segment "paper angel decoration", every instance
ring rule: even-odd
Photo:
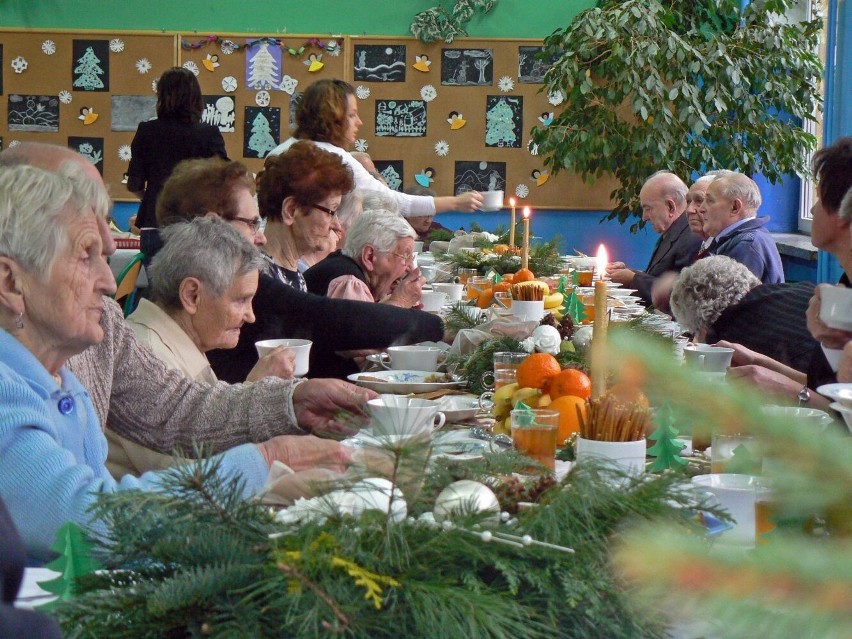
[[[308,67],[308,71],[312,73],[318,72],[324,67],[324,63],[322,61],[322,54],[311,54],[308,59],[302,62]]]
[[[447,120],[450,125],[451,130],[456,130],[461,128],[465,126],[466,122],[463,118],[463,114],[454,111],[449,114],[449,116]]]
[[[431,63],[427,55],[416,55],[416,62],[412,65],[414,69],[425,73],[429,72]]]
[[[212,72],[219,67],[218,55],[214,54],[207,54],[206,58],[202,60],[202,64],[208,71]]]
[[[80,114],[77,118],[82,121],[84,125],[90,125],[97,121],[99,114],[95,113],[93,107],[82,107],[80,110]]]

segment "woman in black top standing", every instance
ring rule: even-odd
[[[218,156],[228,160],[223,138],[218,128],[200,122],[204,106],[199,84],[194,74],[190,71],[181,67],[172,67],[163,73],[157,84],[157,119],[140,123],[131,146],[132,156],[128,172],[128,189],[142,200],[135,223],[140,228],[157,227],[156,202],[164,183],[179,162],[186,159]]]

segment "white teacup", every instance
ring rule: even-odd
[[[730,365],[734,351],[732,348],[721,347],[705,344],[697,344],[694,348],[686,347],[683,352],[686,363],[704,372],[725,372]]]
[[[414,253],[421,253],[423,250],[424,242],[420,241],[415,241],[414,244]]]
[[[613,442],[590,440],[578,437],[576,443],[576,456],[577,462],[587,459],[595,459],[609,463],[633,475],[643,474],[645,470],[646,450],[646,440],[642,440],[623,442]]]
[[[699,475],[692,478],[692,483],[703,491],[713,496],[720,506],[728,512],[735,521],[731,530],[724,532],[720,539],[732,544],[752,547],[755,543],[755,509],[756,493],[761,488],[760,478],[749,475],[720,473],[714,474]]]
[[[483,200],[481,210],[486,211],[495,211],[500,210],[503,206],[504,191],[500,190],[496,190],[494,191],[485,191],[481,192]]]
[[[368,411],[372,418],[372,428],[374,436],[394,438],[407,438],[427,436],[444,424],[445,420],[445,414],[439,411],[439,404],[435,401],[409,398],[398,396],[383,396],[378,398],[368,401]]]
[[[306,375],[309,369],[309,358],[312,341],[301,339],[270,339],[256,342],[255,344],[259,357],[263,357],[279,346],[284,346],[295,352],[295,367],[294,376],[299,377]]]
[[[852,288],[828,285],[822,285],[819,290],[821,295],[820,312],[819,316],[821,321],[831,328],[847,331],[852,331]]]
[[[518,320],[525,321],[540,321],[544,316],[544,301],[523,301],[513,300],[511,308],[512,313]]]
[[[446,293],[432,290],[434,291],[424,291],[421,296],[422,310],[429,312],[436,312],[440,311],[442,307],[446,305],[448,300]]]
[[[430,346],[410,345],[406,346],[391,346],[387,350],[390,361],[390,366],[381,359],[382,367],[397,370],[408,370],[433,372],[437,370],[439,362],[443,360],[444,351],[438,347]]]
[[[464,290],[464,285],[459,283],[433,283],[433,289],[434,291],[446,294],[448,302],[453,303],[461,301]]]

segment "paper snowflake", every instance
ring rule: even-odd
[[[369,145],[366,139],[356,139],[354,146],[356,151],[364,153],[368,151]]]
[[[552,106],[557,106],[563,103],[565,99],[565,95],[562,91],[557,89],[558,90],[553,91],[548,94],[548,101]]]
[[[431,102],[433,100],[437,97],[437,92],[434,86],[430,84],[423,86],[420,91],[420,95],[423,100],[427,102]]]
[[[235,77],[231,76],[227,76],[223,78],[221,83],[223,90],[230,93],[237,89],[238,83]]]
[[[121,145],[118,150],[118,156],[121,161],[125,162],[129,162],[132,158],[131,147],[128,145]]]
[[[147,58],[142,58],[137,60],[135,64],[137,70],[139,74],[147,74],[151,70],[152,66]]]
[[[261,90],[256,93],[255,100],[256,104],[261,107],[267,107],[270,103],[270,96],[269,92],[265,90]]]
[[[338,57],[341,52],[341,48],[339,44],[336,40],[329,40],[326,44],[325,50],[330,56],[334,57]]]
[[[28,67],[28,63],[26,59],[21,56],[18,56],[11,61],[11,65],[16,74],[20,74],[24,72]]]
[[[197,64],[193,61],[186,61],[182,66],[186,69],[192,72],[195,76],[199,76],[199,68]]]
[[[288,75],[284,75],[280,84],[279,89],[292,96],[295,92],[298,85],[298,80]]]
[[[224,55],[229,55],[233,54],[236,49],[236,45],[233,41],[229,40],[223,40],[220,45],[220,49]]]
[[[66,90],[64,90],[59,92],[58,97],[62,104],[70,104],[73,98],[72,93]]]
[[[526,184],[519,184],[515,189],[515,195],[520,198],[526,198],[529,194],[529,189]]]
[[[533,156],[537,156],[538,154],[538,145],[530,141],[527,146],[529,153]]]
[[[158,89],[158,82],[155,78],[155,80],[153,80],[151,84],[152,90],[155,93],[157,93]]]
[[[439,140],[435,145],[434,149],[436,154],[441,157],[447,156],[450,150],[448,142],[444,140]]]
[[[109,45],[110,51],[114,53],[119,53],[124,51],[125,45],[124,41],[119,38],[114,39],[110,40]]]
[[[356,95],[360,100],[365,100],[370,97],[371,92],[369,88],[362,85],[359,85],[356,89]]]
[[[514,90],[515,86],[514,80],[509,76],[502,76],[499,80],[498,84],[500,91],[505,92],[509,92]]]
[[[49,39],[42,42],[41,48],[44,54],[49,55],[54,55],[56,51],[56,45],[54,41]]]

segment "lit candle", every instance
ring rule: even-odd
[[[516,201],[514,197],[511,197],[509,200],[511,208],[511,220],[510,225],[509,244],[511,248],[515,249],[515,237],[516,215]]]
[[[592,343],[591,348],[591,370],[592,398],[598,398],[606,394],[606,374],[607,370],[606,359],[607,325],[608,321],[607,312],[607,285],[603,277],[608,260],[607,253],[602,243],[599,247],[596,260],[599,277],[595,282],[594,289],[594,299],[595,305]]]
[[[524,207],[522,215],[524,223],[523,230],[522,262],[522,268],[528,268],[530,232],[530,207]]]

